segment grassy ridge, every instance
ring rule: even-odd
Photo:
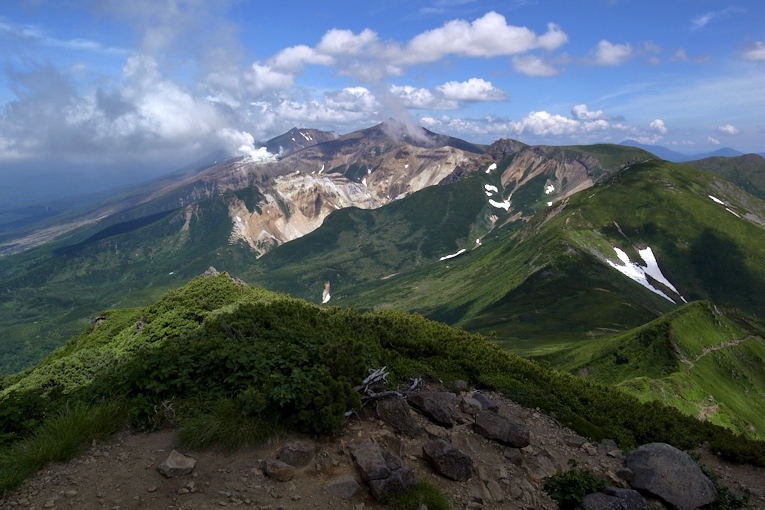
[[[557,367],[597,381],[615,385],[645,401],[657,400],[673,406],[692,416],[701,416],[714,423],[731,428],[741,433],[761,437],[765,434],[765,405],[762,398],[765,393],[765,324],[747,317],[734,310],[722,310],[707,302],[693,302],[645,325],[615,337],[590,342],[547,355],[543,358]]]
[[[6,445],[13,449],[66,407],[109,401],[127,411],[134,426],[148,430],[168,421],[192,431],[200,413],[246,417],[273,430],[285,428],[314,433],[333,431],[343,422],[345,410],[360,407],[359,396],[350,388],[361,381],[369,368],[388,365],[396,382],[419,376],[451,380],[459,377],[477,386],[497,390],[524,405],[555,413],[562,422],[593,439],[615,438],[624,448],[651,441],[665,441],[687,449],[705,441],[730,458],[765,466],[765,443],[750,440],[657,403],[639,404],[636,398],[616,389],[553,370],[549,364],[530,361],[506,352],[488,339],[413,315],[389,311],[361,314],[353,310],[322,307],[232,281],[224,275],[197,278],[148,307],[107,314],[103,322],[88,329],[36,367],[18,375],[3,378],[0,410]]]

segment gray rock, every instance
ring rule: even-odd
[[[423,458],[430,463],[439,474],[456,481],[468,481],[475,473],[475,469],[473,459],[466,454],[442,439],[437,439],[426,443],[422,446]]]
[[[496,403],[495,403],[485,395],[479,392],[475,392],[471,397],[476,400],[480,403],[483,410],[487,410],[497,412],[499,408]]]
[[[563,439],[566,445],[571,447],[578,448],[587,443],[586,439],[580,436],[576,435],[566,435]]]
[[[390,424],[398,431],[410,437],[415,437],[420,434],[421,428],[412,415],[410,408],[405,399],[401,398],[389,398],[380,400],[376,404],[376,410],[378,417]]]
[[[340,497],[344,499],[349,499],[355,495],[360,489],[360,485],[352,475],[340,475],[330,479],[323,487],[324,492],[330,495]]]
[[[458,421],[458,417],[455,406],[456,402],[456,394],[449,392],[429,392],[423,391],[410,394],[407,398],[410,404],[419,409],[430,419],[437,424],[447,427],[451,427]]]
[[[651,443],[639,447],[628,454],[625,461],[626,465],[634,474],[630,483],[631,487],[642,490],[659,497],[679,510],[692,510],[712,502],[717,498],[717,492],[712,482],[701,471],[697,464],[684,452],[664,443]]]
[[[172,450],[168,457],[158,465],[157,470],[163,475],[168,478],[182,476],[191,473],[195,466],[196,460],[190,457],[188,457],[174,450]]]
[[[275,480],[281,482],[285,482],[290,480],[294,477],[295,471],[294,467],[280,460],[274,459],[267,459],[264,464],[264,471],[266,475]]]
[[[581,506],[585,510],[642,510],[650,507],[648,502],[639,492],[629,489],[622,489],[614,487],[608,487],[601,492],[590,494],[585,497]]]
[[[484,409],[476,415],[476,421],[474,427],[476,432],[486,438],[499,441],[507,445],[518,448],[522,448],[528,446],[530,442],[530,436],[529,431],[525,424],[520,420],[510,415],[496,413]]]
[[[449,433],[446,428],[433,424],[427,424],[423,427],[429,438],[436,439],[444,439],[448,437]]]
[[[302,467],[308,465],[311,461],[315,453],[315,446],[311,443],[303,441],[295,441],[287,444],[281,449],[277,455],[278,460],[295,467]]]
[[[520,449],[512,447],[506,447],[503,452],[504,457],[510,461],[515,464],[519,464],[522,460],[522,453]]]
[[[416,485],[416,480],[413,471],[404,464],[402,460],[391,452],[383,449],[367,441],[357,441],[349,445],[350,453],[360,472],[363,480],[367,483],[373,496],[380,501],[385,500],[393,494]]]
[[[482,406],[479,401],[471,397],[463,396],[460,401],[461,410],[467,414],[474,416],[482,410]]]

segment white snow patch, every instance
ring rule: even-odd
[[[741,218],[741,216],[739,214],[732,210],[726,207],[725,209],[729,212],[736,216],[736,217]]]
[[[294,137],[292,138],[291,138],[294,143],[296,141]]]
[[[300,172],[298,169],[295,173],[295,175],[300,174]]]
[[[554,204],[553,203],[552,201],[548,201],[547,204],[548,207],[550,207]]]
[[[331,297],[332,296],[328,293],[326,294],[325,294],[322,300],[322,304],[325,304],[330,301]]]
[[[496,163],[492,163],[487,169],[485,173],[489,173],[497,168],[497,164]]]
[[[304,137],[304,138],[306,141],[310,141],[312,140],[310,136],[307,135],[302,132],[299,133]]]
[[[609,260],[608,264],[615,269],[654,293],[663,297],[674,304],[677,303],[662,291],[656,288],[648,281],[647,276],[651,277],[655,280],[663,284],[681,297],[685,301],[676,289],[662,273],[659,267],[655,257],[650,247],[637,251],[645,263],[646,268],[631,262],[628,255],[621,249],[614,247],[617,256],[624,265],[617,264]]]
[[[493,196],[493,192],[487,191],[485,191],[485,193],[487,197],[491,197]]]
[[[545,189],[545,194],[549,194],[554,192],[555,190],[555,189],[553,185],[548,185]]]
[[[325,168],[325,165],[322,165],[322,166],[318,173],[321,174]]]
[[[708,195],[709,198],[715,202],[721,205],[725,205],[725,203],[721,200],[711,195]]]
[[[484,187],[486,191],[491,191],[498,192],[498,188],[495,186],[487,184],[485,184]]]
[[[367,173],[368,175],[371,174],[371,169],[367,169]]]
[[[172,275],[175,273],[172,271],[167,274]]]
[[[365,186],[367,186],[367,182],[366,177],[362,179],[362,184]]]
[[[476,245],[481,245],[481,242],[480,238],[477,238],[475,242],[476,242]]]
[[[405,169],[408,169],[409,165],[410,164],[405,164]]]
[[[490,205],[491,205],[497,208],[501,208],[507,210],[505,211],[509,211],[510,203],[507,199],[503,202],[497,202],[493,200],[489,200]]]
[[[449,259],[456,257],[460,255],[466,251],[466,249],[461,249],[457,252],[446,256],[441,257],[439,260],[441,261]]]
[[[236,217],[236,221],[238,222],[242,222],[242,221],[241,217],[237,216]]]

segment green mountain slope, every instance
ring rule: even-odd
[[[733,157],[712,157],[686,162],[689,166],[710,172],[723,177],[747,192],[761,199],[765,199],[765,158],[757,154],[747,154]]]
[[[361,255],[355,250],[347,259],[369,267],[378,263],[378,269],[347,281],[332,282],[330,270],[320,276],[333,283],[333,297],[338,303],[363,307],[405,309],[477,331],[496,331],[499,343],[527,354],[537,354],[569,342],[610,335],[631,329],[675,308],[682,301],[705,299],[722,304],[729,303],[752,316],[765,317],[765,275],[761,261],[765,259],[765,204],[718,177],[683,166],[655,160],[631,166],[590,189],[548,205],[542,185],[530,199],[538,213],[522,228],[497,228],[477,246],[468,238],[453,246],[469,250],[456,258],[440,261],[433,257],[416,267],[384,266],[384,252]],[[314,279],[310,293],[280,279],[280,274],[317,274],[321,268],[329,269],[352,246],[361,250],[374,231],[349,229],[331,239],[345,239],[339,244],[322,236],[321,229],[313,235],[290,243],[288,263],[255,279],[274,289],[288,289],[312,300],[320,300],[319,278]],[[647,264],[638,253],[650,247],[660,271],[676,291],[648,276],[645,281],[658,291],[653,292],[610,266],[608,260],[626,272],[627,266],[619,260],[616,247],[644,269]],[[383,221],[360,211],[356,224],[376,225]],[[493,207],[497,226],[514,219]],[[430,195],[431,205],[420,208],[438,210],[440,195]],[[279,249],[263,260],[281,258]],[[319,243],[303,249],[313,239],[324,239]],[[473,179],[492,179],[481,174]],[[386,207],[376,214],[388,214]]]
[[[584,377],[615,385],[643,400],[659,400],[693,416],[697,416],[744,433],[762,437],[765,432],[765,384],[765,323],[744,316],[735,310],[722,310],[706,301],[687,304],[647,324],[611,338],[593,341],[543,357],[555,366]]]
[[[129,410],[131,424],[140,429],[152,429],[170,423],[182,428],[222,405],[232,410],[244,427],[281,427],[309,433],[332,432],[343,422],[345,412],[362,404],[353,386],[360,383],[370,368],[389,367],[392,384],[408,381],[414,375],[453,381],[457,377],[481,388],[497,390],[521,404],[555,414],[559,420],[593,439],[614,438],[625,448],[652,441],[666,441],[687,449],[706,441],[728,458],[765,466],[765,443],[739,436],[707,422],[701,422],[660,404],[640,404],[635,398],[613,388],[553,370],[548,364],[530,361],[503,351],[489,339],[413,315],[390,311],[361,314],[353,310],[318,306],[234,281],[225,274],[198,277],[146,307],[105,312],[101,320],[73,338],[36,367],[0,379],[0,418],[3,434],[0,438],[6,445],[31,434],[61,409],[107,402]],[[2,489],[19,481],[18,477],[3,478],[14,468],[0,459]]]

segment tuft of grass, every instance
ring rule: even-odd
[[[34,472],[41,469],[50,462],[66,461],[79,453],[83,444],[93,439],[106,437],[126,421],[126,413],[122,407],[113,403],[102,403],[91,406],[79,404],[64,409],[37,428],[31,436],[0,452],[0,493],[4,493],[16,487]]]
[[[228,451],[232,451],[242,448],[254,447],[262,444],[269,439],[284,433],[285,429],[276,422],[261,416],[245,416],[237,403],[230,399],[220,399],[207,406],[206,410],[194,414],[180,419],[177,431],[179,440],[184,447],[191,449],[203,449],[216,446]]]
[[[449,510],[451,506],[446,496],[439,488],[427,481],[420,480],[414,488],[407,489],[396,494],[389,498],[385,503],[386,505],[394,510],[418,510],[424,504],[430,510]]]

